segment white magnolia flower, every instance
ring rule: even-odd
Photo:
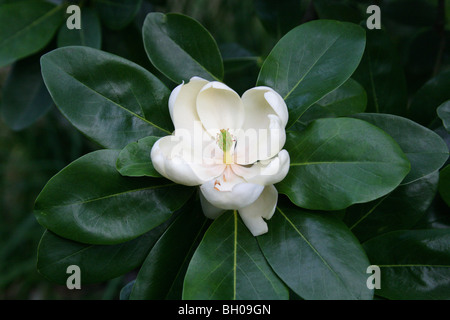
[[[281,96],[269,87],[255,87],[245,92],[242,97],[223,83],[208,81],[194,76],[187,84],[181,84],[173,90],[169,99],[169,110],[175,129],[174,134],[159,139],[152,148],[151,157],[155,169],[163,176],[177,183],[189,186],[200,186],[200,197],[203,210],[207,217],[215,219],[226,210],[238,210],[243,221],[255,237],[267,232],[268,228],[264,219],[270,219],[274,213],[279,193],[273,185],[285,178],[289,169],[290,160],[288,152],[282,149],[286,138],[285,129],[288,119],[287,107]]]

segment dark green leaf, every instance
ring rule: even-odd
[[[306,124],[314,120],[322,118],[331,118],[347,116],[357,113],[364,112],[367,102],[367,96],[363,87],[357,82],[350,78],[342,85],[328,94],[308,109],[301,117],[298,121],[304,124]]]
[[[373,291],[368,289],[366,285],[366,270],[370,264],[362,248],[357,240],[343,223],[330,214],[314,213],[296,208],[279,207],[272,218],[268,222],[269,232],[259,237],[258,242],[266,258],[273,269],[288,286],[297,294],[305,299],[337,299],[341,300],[348,299],[372,299]]]
[[[167,226],[165,223],[157,228],[131,241],[120,244],[112,245],[94,245],[84,244],[66,239],[60,237],[49,231],[45,232],[39,244],[37,266],[39,273],[49,280],[61,284],[66,284],[67,277],[70,276],[66,273],[68,265],[76,265],[80,267],[81,277],[81,283],[85,284],[102,282],[111,279],[115,278],[132,270],[140,266],[143,262],[149,251]]]
[[[14,3],[6,4],[0,6],[0,67],[10,64],[17,60],[32,54],[44,48],[47,43],[49,43],[63,19],[64,15],[63,10],[65,6],[57,6],[44,1],[32,0],[27,1],[18,1]]]
[[[413,120],[425,126],[430,126],[437,117],[436,110],[441,104],[450,99],[450,92],[448,89],[450,86],[450,71],[444,71],[428,81],[419,89],[413,97],[409,110],[409,117]]]
[[[447,165],[444,169],[440,171],[439,186],[439,192],[442,198],[447,204],[450,208],[450,165]]]
[[[130,23],[131,23],[138,12],[142,3],[142,0],[94,0],[94,4],[97,11],[102,21],[107,27],[115,30],[124,28]]]
[[[137,177],[143,176],[156,177],[162,177],[154,168],[152,164],[150,155],[153,144],[160,138],[150,136],[129,144],[120,152],[117,160],[116,167],[120,174],[124,176]]]
[[[4,120],[7,125],[14,130],[20,130],[29,126],[46,113],[52,107],[53,103],[42,79],[39,61],[39,56],[33,56],[16,62],[13,66],[4,85],[2,92],[1,111]]]
[[[363,54],[365,43],[364,29],[351,23],[323,20],[317,20],[306,23],[295,28],[284,36],[277,44],[264,62],[258,78],[257,84],[271,87],[285,99],[289,109],[289,126],[293,124],[308,108],[327,94],[342,85],[351,75],[358,65]]]
[[[98,49],[100,49],[101,45],[101,25],[98,17],[95,11],[89,8],[85,8],[83,7],[81,11],[81,29],[68,29],[65,24],[61,27],[58,33],[57,39],[57,43],[58,47],[70,46],[75,45],[86,46]]]
[[[173,13],[166,14],[158,13],[149,13],[145,20],[143,28],[143,36],[145,49],[150,60],[157,69],[170,79],[176,83],[187,82],[192,76],[198,76],[210,80],[219,80],[223,79],[223,64],[220,52],[214,39],[206,29],[199,23],[195,20],[184,15]]]
[[[386,32],[382,29],[380,30],[375,29],[367,31],[367,46],[361,63],[353,76],[366,90],[368,97],[367,111],[372,112],[377,112],[401,115],[405,115],[406,111],[407,97],[405,76],[402,68],[401,63],[394,46]]]
[[[62,170],[50,180],[38,196],[35,206],[35,214],[39,223],[48,229],[65,238],[84,243],[95,244],[117,244],[133,239],[156,227],[166,220],[178,209],[184,204],[193,192],[192,188],[177,185],[165,179],[135,178],[122,177],[117,171],[115,166],[119,151],[113,150],[100,150],[88,154],[78,159]]]
[[[152,249],[141,268],[132,291],[130,299],[181,299],[184,277],[190,260],[193,254],[209,224],[209,221],[203,213],[199,202],[194,203],[190,203],[169,227]]]
[[[449,133],[450,131],[450,100],[447,100],[447,101],[440,105],[437,110],[437,113],[439,117],[442,121],[445,128]]]
[[[441,230],[409,230],[392,232],[372,239],[363,245],[372,264],[379,266],[381,271],[381,288],[374,293],[389,299],[399,299],[403,300],[422,299],[450,299],[450,249],[450,230],[445,229]]]
[[[184,283],[183,298],[188,300],[195,299],[246,300],[262,299],[269,300],[288,299],[288,290],[273,272],[261,253],[256,240],[241,221],[236,211],[225,213],[213,222],[196,251],[189,265]]]
[[[411,164],[411,169],[409,173],[401,183],[404,184],[414,181],[430,174],[440,169],[445,163],[449,155],[449,151],[445,143],[439,135],[432,131],[408,119],[393,115],[385,114],[365,114],[354,115],[354,117],[368,122],[378,127],[390,135],[399,145],[407,157]]]
[[[165,85],[145,69],[129,61],[108,53],[86,47],[63,47],[46,54],[41,58],[42,72],[45,83],[54,101],[66,118],[78,129],[96,142],[105,147],[121,149],[129,143],[148,136],[161,136],[170,134],[173,128],[167,105],[170,92]]]
[[[290,169],[286,178],[276,186],[279,192],[285,194],[297,205],[304,208],[319,210],[337,210],[345,208],[352,204],[366,202],[376,199],[394,190],[404,178],[409,171],[410,165],[406,157],[400,148],[390,136],[380,129],[362,120],[345,118],[315,120],[302,132],[288,132],[285,148],[290,153]]]
[[[391,193],[379,199],[367,203],[355,205],[347,208],[344,221],[358,238],[362,242],[381,234],[396,230],[409,229],[415,225],[425,213],[428,208],[431,204],[436,194],[439,176],[438,170],[426,176],[409,183],[400,185]]]

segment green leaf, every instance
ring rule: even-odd
[[[39,273],[49,280],[60,284],[65,285],[68,275],[66,272],[69,265],[76,265],[80,267],[82,284],[97,283],[112,279],[131,271],[141,265],[145,259],[149,251],[168,225],[164,224],[131,241],[120,244],[112,245],[94,245],[84,244],[77,242],[62,238],[47,230],[43,235],[39,244],[38,251],[37,268]]]
[[[4,85],[2,92],[2,98],[0,106],[2,115],[5,122],[12,130],[21,130],[31,125],[41,117],[46,114],[53,104],[52,100],[46,88],[41,75],[39,60],[39,56],[33,56],[21,60],[15,63],[12,68]]]
[[[46,54],[41,59],[42,72],[45,83],[55,103],[67,119],[79,130],[103,147],[121,149],[129,143],[148,136],[162,136],[170,134],[173,128],[167,105],[170,92],[165,85],[145,69],[129,61],[108,53],[86,47],[63,47]]]
[[[414,95],[409,108],[409,117],[416,122],[428,127],[434,122],[437,116],[436,110],[441,104],[450,99],[450,92],[448,89],[450,86],[450,71],[444,71],[439,74],[425,83]]]
[[[343,223],[331,214],[315,213],[295,208],[284,207],[278,207],[274,215],[268,222],[269,232],[257,238],[264,255],[275,272],[295,293],[305,299],[319,300],[332,299],[372,299],[373,291],[368,289],[366,285],[366,269],[370,264],[362,248],[357,240]]]
[[[166,220],[187,201],[193,192],[193,188],[177,185],[166,179],[134,178],[122,177],[117,171],[115,166],[119,151],[113,150],[100,150],[88,154],[76,160],[58,173],[48,182],[39,195],[35,204],[35,215],[40,224],[62,237],[83,243],[96,244],[115,244],[125,242],[145,233],[159,225]]]
[[[439,192],[442,198],[447,204],[450,208],[450,165],[447,165],[444,169],[440,171],[439,186]]]
[[[0,5],[0,67],[10,64],[20,59],[30,55],[44,48],[50,42],[62,21],[64,16],[63,12],[64,6],[59,6],[43,1],[32,0],[28,1],[19,1],[15,3]]]
[[[438,134],[408,119],[393,115],[385,114],[369,114],[365,113],[352,116],[368,122],[378,127],[387,133],[398,143],[410,162],[411,166],[411,170],[402,182],[404,184],[412,182],[428,175],[438,170],[444,165],[447,160],[449,155],[449,151],[445,142]]]
[[[120,152],[116,163],[116,167],[120,174],[124,176],[137,177],[145,176],[154,177],[162,177],[155,169],[152,164],[150,155],[153,144],[160,138],[150,136],[129,144]]]
[[[437,113],[440,119],[441,119],[446,130],[450,133],[450,100],[447,100],[447,101],[440,105],[437,109]]]
[[[372,29],[367,31],[367,44],[365,53],[359,66],[353,76],[366,90],[368,97],[367,112],[377,112],[404,115],[406,114],[407,95],[406,86],[406,82],[400,59],[387,33],[383,30]]]
[[[261,253],[256,240],[241,221],[236,211],[225,213],[214,221],[203,238],[190,263],[185,277],[183,293],[183,299],[190,300],[196,299],[243,300],[251,300],[258,299],[271,300],[288,299],[288,290],[273,272]]]
[[[374,291],[378,295],[389,299],[402,300],[413,300],[431,299],[446,300],[450,299],[450,293],[448,289],[450,285],[450,233],[448,229],[441,230],[408,230],[392,232],[372,239],[363,245],[372,264],[379,266],[381,271],[381,289]]]
[[[303,124],[307,124],[314,120],[322,118],[331,118],[347,116],[357,113],[364,112],[367,102],[367,96],[363,87],[357,82],[350,78],[342,85],[325,96],[312,106],[302,115],[298,121]]]
[[[173,13],[166,14],[158,13],[149,13],[144,21],[143,32],[144,47],[151,62],[157,69],[170,79],[176,83],[187,82],[192,76],[198,76],[208,80],[222,80],[224,72],[222,59],[215,40],[203,26],[195,20],[184,15]]]
[[[316,20],[298,26],[285,35],[276,45],[263,64],[256,84],[271,87],[285,99],[289,110],[289,122],[288,127],[294,123],[308,108],[327,94],[342,85],[351,75],[358,65],[363,54],[365,43],[364,30],[359,26],[350,23],[325,20]]]
[[[100,49],[101,45],[101,26],[100,21],[95,11],[90,8],[86,7],[86,8],[83,7],[81,11],[81,29],[68,29],[64,23],[58,32],[57,39],[57,43],[58,47],[70,46],[74,46],[76,45],[92,47],[93,48]]]
[[[302,132],[288,132],[285,148],[290,154],[290,169],[286,178],[276,186],[279,192],[285,194],[297,205],[304,208],[316,210],[339,210],[354,204],[374,200],[394,190],[409,172],[410,165],[405,155],[395,141],[382,130],[364,121],[350,118],[316,119]]]
[[[436,194],[439,177],[438,170],[426,176],[406,184],[402,184],[389,194],[379,199],[367,203],[354,205],[347,208],[344,221],[358,238],[362,242],[372,238],[378,235],[392,231],[411,228],[419,221],[431,204]]]
[[[146,259],[139,272],[130,297],[131,300],[155,299],[160,300],[162,299],[177,300],[181,299],[184,278],[189,262],[203,235],[210,223],[203,213],[199,201],[186,206],[185,210],[181,212],[154,246]]]
[[[94,0],[94,4],[95,8],[99,15],[103,23],[109,28],[115,30],[121,29],[125,27],[130,23],[131,23],[138,12],[142,4],[142,0]]]

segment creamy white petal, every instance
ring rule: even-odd
[[[278,198],[278,193],[276,189],[273,185],[265,187],[259,198],[253,203],[246,207],[239,209],[239,213],[244,223],[250,231],[254,236],[258,236],[267,232],[268,228],[267,224],[264,219],[268,220],[272,217],[275,211]]]
[[[233,171],[247,182],[252,183],[260,184],[265,186],[275,184],[283,180],[286,176],[289,170],[290,164],[290,160],[289,153],[283,149],[274,157],[268,160],[259,161],[254,164],[249,166],[245,166],[234,164],[232,166]]]
[[[176,87],[172,92],[169,98],[169,110],[175,129],[176,135],[178,131],[186,130],[192,133],[195,123],[201,123],[197,113],[196,104],[197,95],[206,84],[208,84],[208,81],[198,77],[194,77],[186,84],[182,84]]]
[[[283,147],[286,139],[285,129],[288,119],[288,111],[285,103],[281,96],[272,89],[268,87],[258,87],[247,90],[242,97],[242,101],[244,105],[245,115],[245,121],[241,131],[237,134],[236,157],[236,162],[240,164],[250,164],[260,160],[268,159],[276,155]]]
[[[264,188],[264,186],[244,182],[240,182],[231,187],[231,191],[223,191],[230,189],[229,186],[225,189],[219,189],[220,185],[218,185],[219,179],[213,179],[200,186],[200,189],[207,201],[217,208],[228,210],[233,210],[245,207],[254,202],[260,195]]]
[[[200,163],[196,162],[191,150],[180,138],[172,135],[161,138],[155,143],[151,151],[151,157],[152,163],[156,170],[163,176],[179,184],[190,186],[194,186],[202,184],[218,176],[225,170],[225,164],[204,163],[206,162]]]
[[[199,193],[200,201],[203,213],[207,218],[214,219],[218,218],[221,214],[223,214],[226,210],[213,206],[204,196],[202,192]]]
[[[219,82],[210,82],[202,88],[197,98],[197,113],[204,127],[210,135],[215,138],[220,129],[229,129],[231,133],[241,128],[244,122],[244,108],[241,100],[238,94],[233,90],[224,84]]]

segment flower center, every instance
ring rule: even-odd
[[[229,129],[221,129],[219,133],[217,135],[217,142],[220,148],[222,149],[223,153],[223,163],[228,164],[233,164],[231,152],[235,140],[233,136],[229,131]]]

